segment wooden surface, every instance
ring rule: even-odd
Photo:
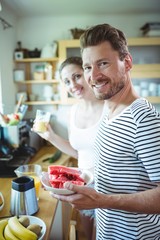
[[[49,193],[48,192],[41,189],[40,194],[40,198],[38,202],[39,207],[39,211],[35,214],[33,215],[40,218],[45,222],[47,229],[44,240],[48,240],[49,238],[50,232],[56,209],[57,204],[57,200],[51,197]],[[11,187],[11,182],[12,178],[0,178],[0,189],[4,197],[5,203],[4,207],[0,213],[0,217],[9,216],[10,216],[10,205]]]
[[[46,234],[44,240],[48,240],[49,238],[51,229],[55,214],[57,205],[57,200],[51,197],[49,193],[42,188],[41,187],[40,194],[40,198],[38,202],[39,208],[39,210],[34,216],[41,218],[45,223],[47,228]],[[6,216],[10,216],[10,206],[11,188],[11,184],[12,178],[0,178],[0,190],[4,196],[5,204],[4,208],[0,211],[0,218]],[[46,171],[49,164],[48,162],[43,163],[43,159],[44,159],[52,155],[57,150],[53,147],[49,146],[45,146],[37,153],[30,163],[36,163],[41,165],[44,172],[45,171]],[[67,154],[62,154],[61,158],[54,163],[52,164],[59,165],[68,165],[70,158]]]
[[[61,165],[68,166],[70,161],[72,161],[72,158],[69,156],[63,153],[62,154],[60,158],[60,159],[55,162],[50,164],[48,161],[44,162],[42,161],[45,159],[50,157],[54,154],[56,150],[55,147],[47,146],[44,147],[38,152],[34,158],[33,158],[31,163],[41,164],[40,165],[42,166],[42,170],[45,171],[47,171],[48,166],[51,165]]]

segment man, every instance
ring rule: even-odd
[[[93,90],[96,97],[105,101],[108,109],[106,116],[100,125],[95,144],[95,190],[85,187],[76,186],[72,184],[66,183],[65,187],[77,193],[69,196],[54,196],[63,201],[68,201],[75,207],[79,209],[96,209],[97,231],[97,240],[156,240],[160,239],[160,139],[160,115],[152,105],[146,100],[139,97],[134,90],[131,80],[130,73],[132,66],[132,58],[128,50],[126,39],[123,32],[107,24],[101,24],[93,27],[85,31],[80,40],[84,72],[86,81]]]

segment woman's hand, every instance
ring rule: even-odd
[[[51,141],[52,140],[54,136],[54,132],[53,129],[52,129],[50,124],[49,123],[46,125],[47,131],[43,132],[45,133],[37,132],[36,129],[36,122],[34,122],[32,129],[32,131],[36,132],[39,136],[48,141]]]

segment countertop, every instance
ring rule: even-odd
[[[52,225],[54,219],[58,201],[50,196],[50,194],[42,188],[41,187],[40,194],[40,198],[38,202],[39,207],[39,211],[33,216],[35,216],[40,218],[45,222],[47,229],[44,240],[48,240],[49,238]],[[11,182],[13,178],[0,178],[0,191],[1,191],[3,195],[5,200],[5,204],[4,208],[0,211],[0,218],[6,216],[10,216],[10,204],[11,186]],[[30,163],[30,164],[35,163],[40,164],[42,167],[43,171],[46,171],[49,164],[48,162],[43,162],[43,158],[44,159],[51,156],[56,150],[56,148],[52,146],[44,146],[32,159]],[[64,165],[68,166],[71,158],[67,155],[66,154],[62,154],[62,155],[59,160],[52,164],[59,165]]]

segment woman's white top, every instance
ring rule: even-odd
[[[94,145],[95,139],[99,125],[105,113],[105,107],[104,105],[103,111],[100,118],[98,122],[92,126],[88,128],[78,128],[76,125],[76,113],[78,106],[78,104],[76,104],[72,106],[70,114],[70,129],[69,140],[71,145],[74,149],[78,151],[78,167],[82,169],[86,169],[92,171],[93,173],[94,165],[94,151],[93,147]]]

